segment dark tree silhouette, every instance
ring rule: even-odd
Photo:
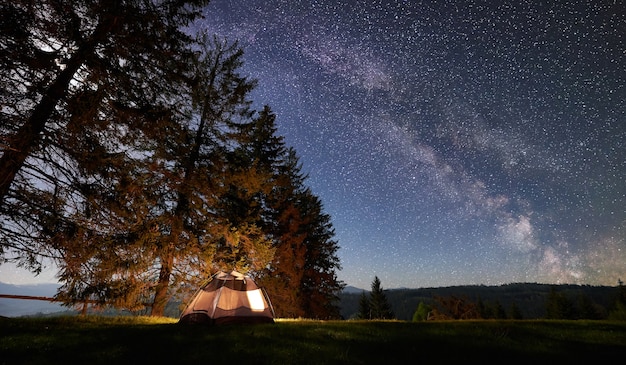
[[[558,292],[556,288],[552,286],[546,300],[546,318],[551,319],[575,319],[575,312],[573,304],[569,298],[562,293]]]
[[[358,319],[371,319],[371,312],[370,301],[369,296],[365,293],[367,292],[363,291],[359,299],[359,310],[357,316]]]
[[[621,279],[618,279],[618,286],[615,300],[609,312],[609,319],[615,320],[626,321],[626,287]]]
[[[376,275],[371,285],[370,302],[371,315],[371,319],[393,319],[394,315],[391,309],[391,307],[381,285],[380,279]]]
[[[334,238],[334,232],[328,215],[324,213],[322,203],[305,184],[306,176],[302,174],[298,157],[293,149],[285,147],[282,138],[277,138],[273,115],[266,107],[254,128],[251,140],[251,161],[266,161],[254,168],[268,177],[269,189],[264,189],[256,198],[256,206],[246,209],[250,211],[258,211],[256,224],[269,233],[274,244],[275,254],[274,259],[259,275],[259,282],[265,287],[272,298],[277,298],[275,308],[277,315],[285,317],[303,317],[327,319],[340,317],[338,294],[345,285],[337,279],[336,270],[341,269],[337,255],[338,245]],[[255,201],[247,198],[246,202]]]
[[[188,77],[185,64],[193,52],[193,39],[181,29],[200,16],[205,0],[155,2],[137,1],[89,1],[15,0],[0,3],[2,38],[0,42],[0,102],[2,106],[0,117],[0,255],[38,273],[41,268],[41,258],[63,259],[76,255],[58,251],[68,251],[75,247],[59,248],[66,238],[79,233],[88,196],[94,189],[106,188],[111,175],[125,163],[128,145],[138,136],[152,136],[154,131],[164,131],[161,123]]]
[[[517,320],[522,319],[523,319],[523,315],[520,308],[519,307],[514,301],[510,306],[508,318]]]

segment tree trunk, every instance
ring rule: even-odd
[[[65,96],[71,79],[82,63],[77,58],[76,54],[65,69],[61,72],[56,80],[48,89],[31,115],[25,123],[9,141],[8,146],[0,159],[0,205],[3,202],[15,177],[29,155],[33,147],[40,141],[42,132],[55,106],[61,98]]]
[[[174,264],[174,252],[179,242],[178,238],[182,231],[182,224],[184,212],[188,209],[188,205],[187,190],[189,190],[188,181],[190,180],[196,160],[198,159],[200,147],[202,141],[201,137],[204,129],[205,121],[201,120],[200,126],[195,138],[195,143],[192,149],[192,153],[186,163],[182,186],[178,192],[177,204],[171,229],[170,238],[172,241],[172,246],[161,258],[161,267],[158,281],[155,290],[155,296],[151,311],[151,316],[163,316],[167,302],[169,298],[168,292],[169,284]]]
[[[106,38],[115,24],[116,18],[111,16],[106,22],[102,22],[98,25],[89,41],[85,42],[69,60],[65,67],[54,81],[43,94],[42,98],[35,107],[31,115],[19,129],[16,134],[8,139],[7,147],[0,158],[0,207],[1,207],[17,174],[34,147],[40,142],[42,133],[55,107],[61,99],[66,96],[71,81],[77,71],[94,52],[97,45]]]
[[[169,297],[168,292],[169,284],[173,268],[174,256],[169,252],[161,258],[161,265],[159,277],[155,290],[155,294],[150,316],[163,316]]]

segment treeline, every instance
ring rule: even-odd
[[[268,291],[279,317],[333,318],[338,316],[337,296],[344,285],[335,277],[340,265],[330,217],[324,212],[321,200],[308,188],[295,149],[288,147],[277,133],[274,112],[267,106],[254,110],[250,95],[257,82],[241,74],[243,50],[235,43],[191,31],[208,1],[105,1],[101,0],[37,1],[19,0],[1,3],[0,81],[0,260],[15,262],[37,274],[50,261],[57,265],[62,286],[56,297],[69,305],[95,300],[102,305],[135,310],[148,306],[152,315],[160,316],[173,297],[183,299],[215,270],[236,270],[253,275]]]
[[[405,320],[452,319],[540,319],[544,318],[557,319],[607,319],[626,320],[626,287],[620,282],[620,286],[557,285],[526,283],[517,283],[498,286],[460,286],[433,288],[384,290],[384,294],[396,319]],[[343,319],[360,318],[362,298],[366,293],[341,293],[341,312]]]

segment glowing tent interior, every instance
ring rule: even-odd
[[[178,323],[187,324],[204,324],[215,325],[237,323],[274,323],[274,314],[271,303],[264,290],[258,287],[251,277],[235,271],[228,273],[220,271],[211,277],[208,283],[201,287],[191,300],[182,313]]]

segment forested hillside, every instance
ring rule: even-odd
[[[397,319],[404,320],[411,320],[420,302],[436,307],[438,303],[437,298],[454,298],[469,304],[495,311],[497,307],[502,308],[508,317],[513,306],[517,307],[523,319],[547,318],[547,305],[551,292],[561,298],[565,298],[565,306],[571,305],[572,310],[569,315],[575,317],[597,317],[597,319],[607,316],[618,297],[620,291],[619,287],[602,286],[556,285],[529,283],[515,283],[498,286],[456,286],[436,288],[402,289],[386,290],[385,293]],[[361,293],[353,291],[341,294],[341,313],[344,319],[354,318],[358,312]]]

